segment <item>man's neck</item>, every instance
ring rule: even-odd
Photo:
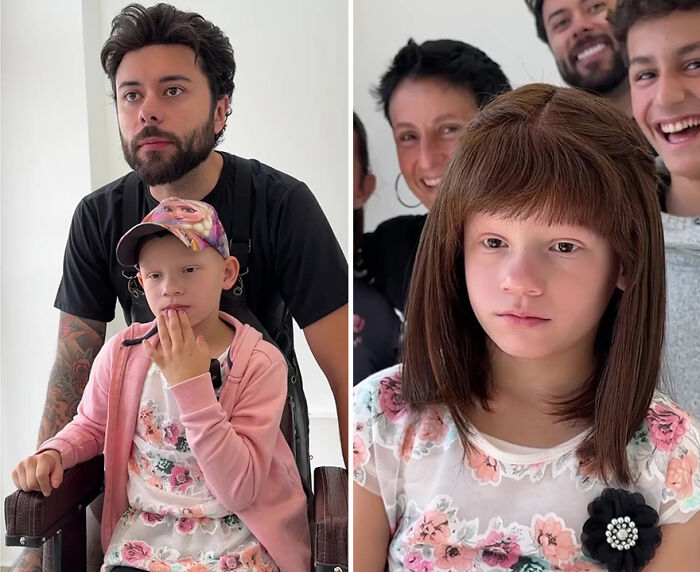
[[[666,213],[677,216],[695,217],[700,216],[700,180],[681,177],[672,175],[672,182],[666,194]]]
[[[203,162],[176,181],[167,184],[150,187],[150,194],[159,202],[166,198],[173,196],[186,199],[197,200],[201,200],[207,196],[215,186],[219,179],[223,166],[223,157],[213,149],[209,156]]]

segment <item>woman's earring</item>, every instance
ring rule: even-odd
[[[408,208],[415,208],[420,206],[421,202],[411,205],[403,201],[400,195],[398,185],[399,187],[399,182],[402,176],[401,172],[399,172],[396,178],[394,187],[398,201],[404,206]]]

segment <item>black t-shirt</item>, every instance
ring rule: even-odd
[[[347,263],[330,226],[313,194],[303,182],[252,159],[251,249],[248,262],[249,271],[243,278],[246,303],[288,358],[293,357],[293,334],[291,318],[304,328],[347,303]],[[116,261],[115,246],[130,224],[136,224],[158,204],[141,180],[136,187],[138,215],[124,222],[123,201],[125,176],[84,197],[73,216],[64,259],[63,275],[55,301],[55,308],[83,318],[108,322],[113,319],[116,298],[122,306],[127,323],[131,323],[132,305],[136,321],[147,322],[153,319],[142,292],[135,289],[123,273],[134,275],[133,269],[127,270]],[[217,184],[203,200],[215,208],[225,229],[230,229],[234,186],[235,163],[232,155],[222,152],[223,168]],[[222,300],[222,310],[228,310]]]
[[[427,215],[405,215],[386,220],[379,225],[373,232],[364,234],[362,241],[359,268],[355,275],[363,275],[363,279],[388,298],[393,306],[403,313],[418,246]]]
[[[387,299],[377,291],[360,280],[355,278],[353,289],[353,384],[357,384],[365,378],[380,370],[393,365],[397,362],[397,354],[401,322]]]

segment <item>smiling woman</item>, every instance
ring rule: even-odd
[[[374,92],[392,131],[401,174],[407,186],[425,208],[430,209],[435,201],[443,175],[459,142],[462,130],[483,105],[500,93],[510,90],[510,84],[498,65],[480,50],[466,43],[454,40],[427,41],[420,45],[411,39],[394,57],[392,64],[382,76]],[[425,221],[425,215],[395,217],[384,222],[373,232],[363,236],[361,255],[355,269],[369,283],[387,297],[394,307],[402,313],[419,238]]]

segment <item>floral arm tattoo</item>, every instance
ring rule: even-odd
[[[60,319],[57,353],[49,381],[46,402],[39,433],[39,444],[52,437],[66,425],[74,416],[87,382],[92,364],[105,339],[106,326],[105,322],[84,319],[62,312]]]

